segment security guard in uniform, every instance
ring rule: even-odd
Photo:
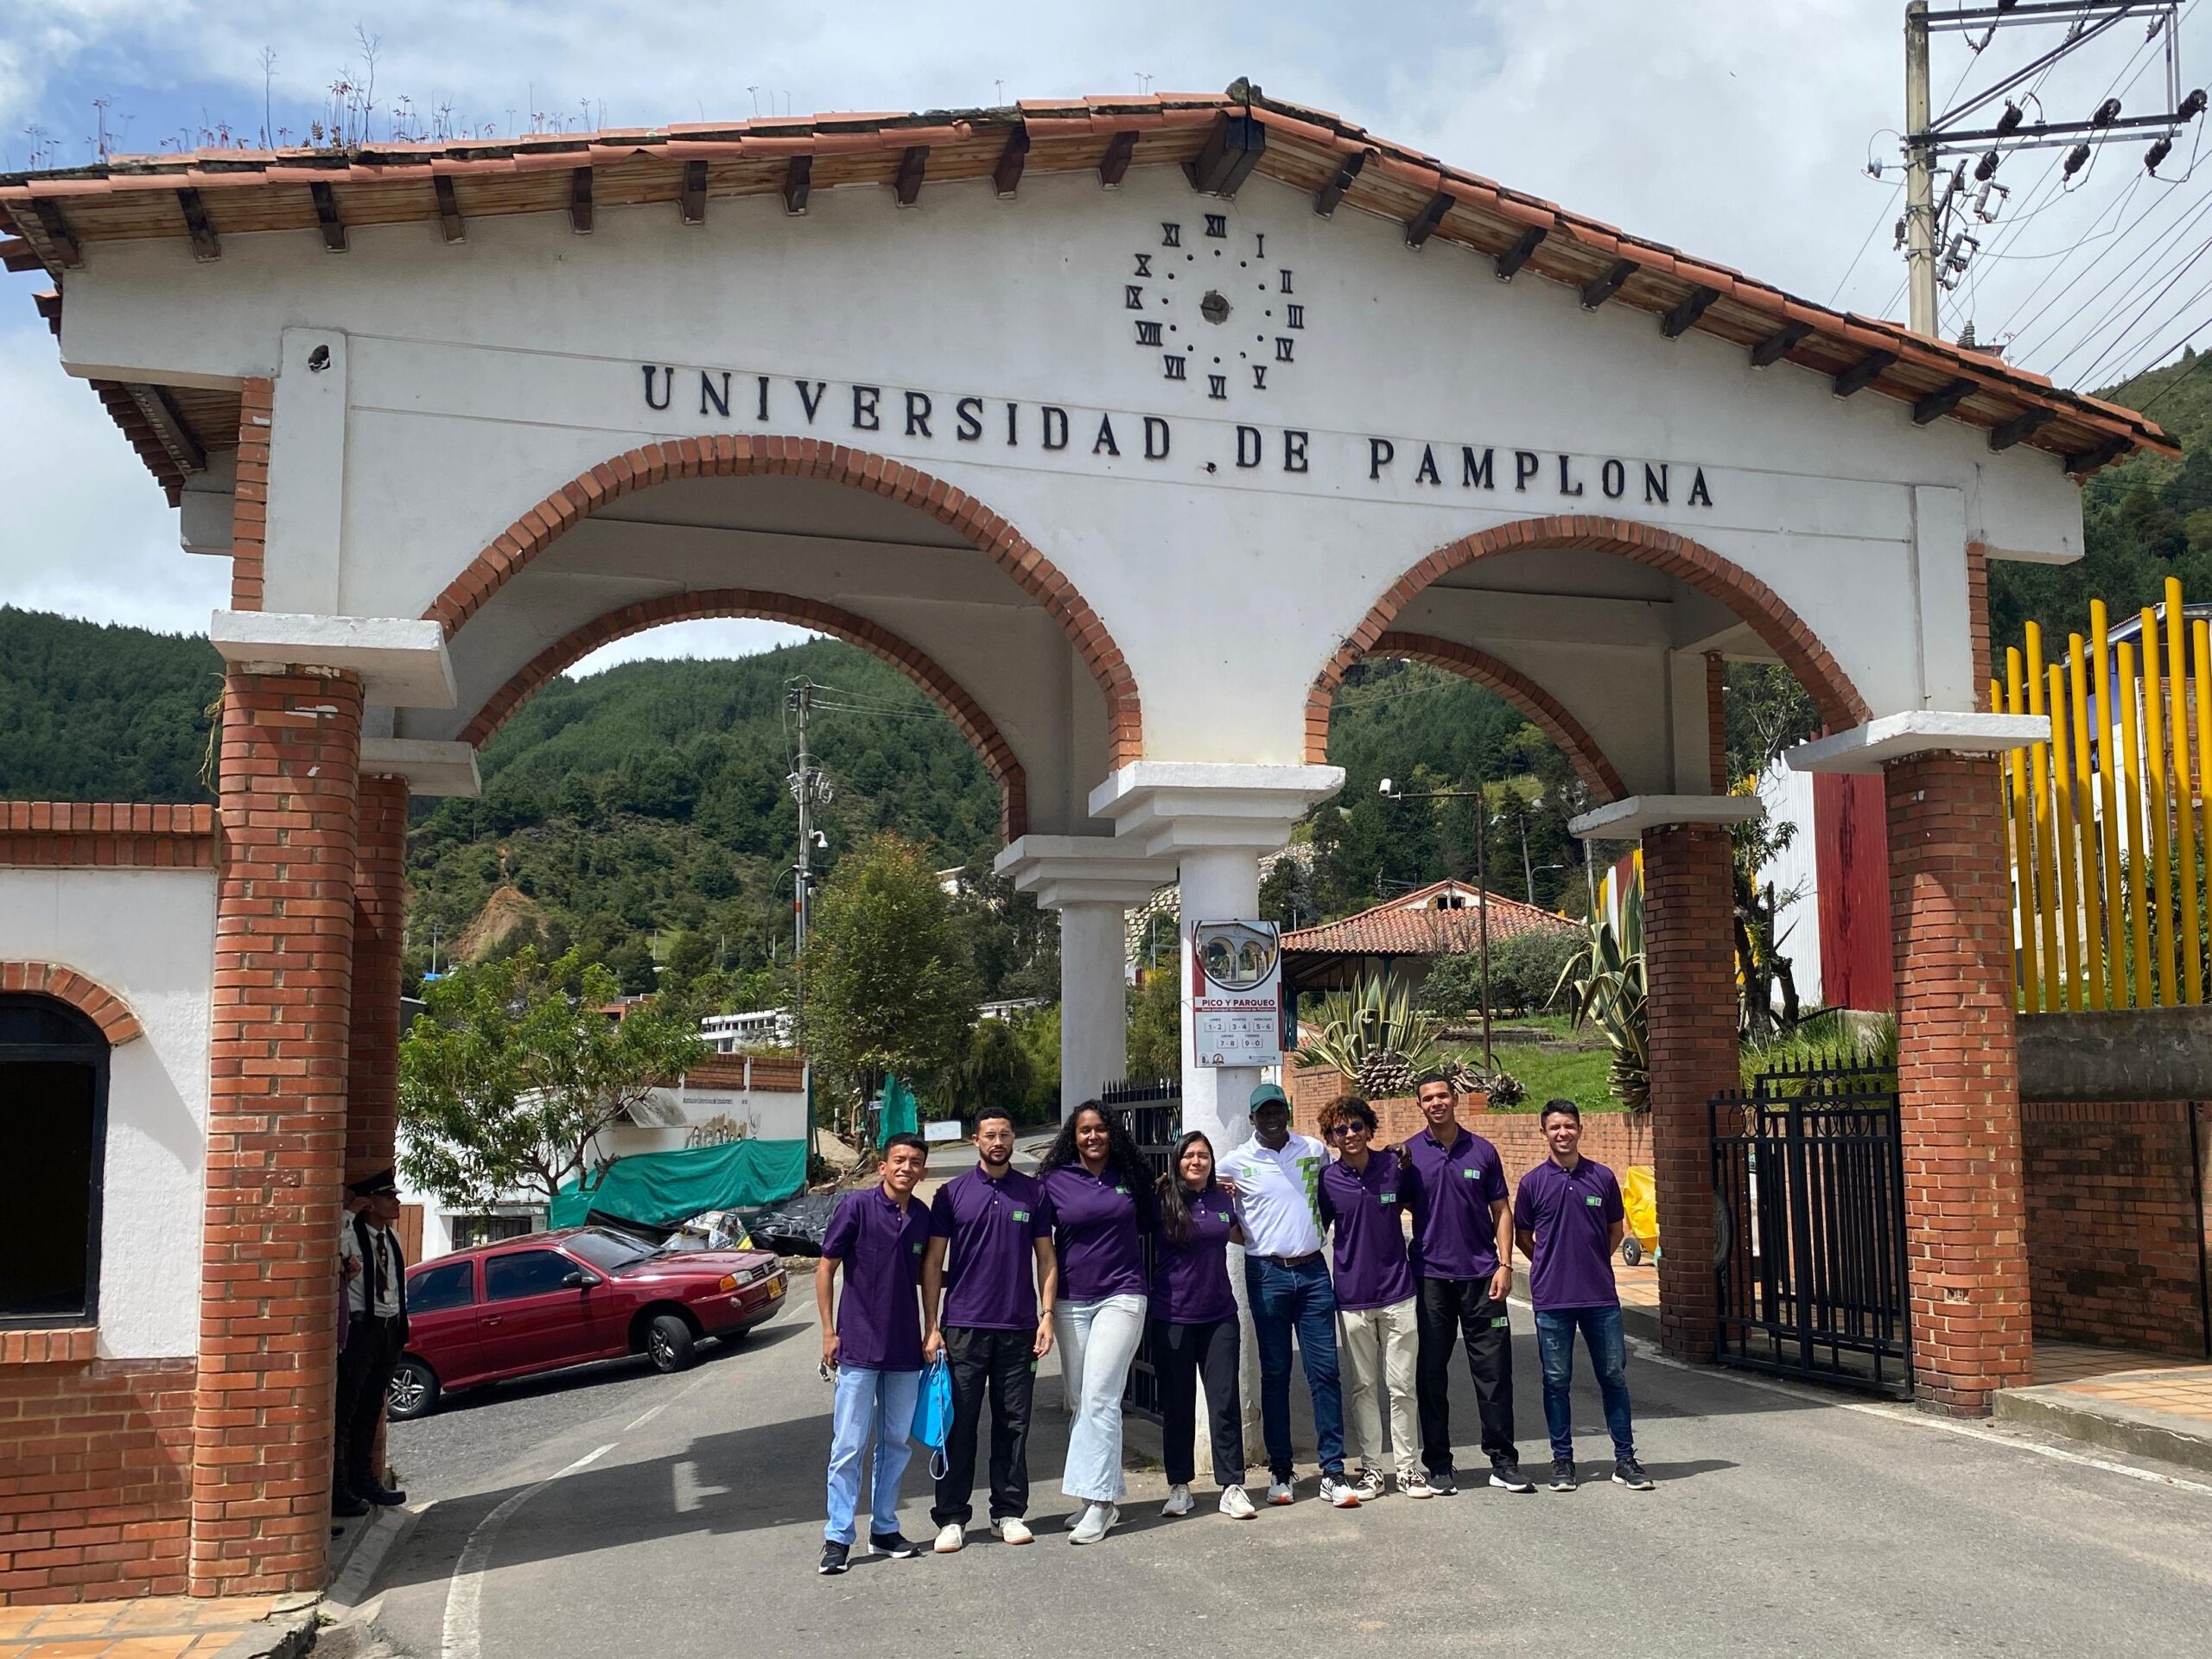
[[[364,1207],[340,1220],[340,1247],[346,1281],[346,1329],[339,1356],[334,1448],[333,1514],[342,1518],[364,1516],[371,1506],[404,1503],[406,1493],[383,1487],[372,1465],[378,1425],[407,1336],[404,1257],[392,1226],[400,1211],[394,1172],[390,1168],[351,1184],[348,1191],[365,1200]]]

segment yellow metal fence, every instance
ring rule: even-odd
[[[2028,623],[2023,646],[2006,650],[2004,678],[1989,685],[1993,711],[2050,716],[2050,739],[2003,757],[2012,862],[2019,1008],[2034,1012],[2201,1004],[2206,1000],[2205,897],[2201,854],[2212,856],[2212,700],[2198,693],[2212,678],[2212,620],[2186,617],[2178,581],[2168,579],[2164,607],[2141,610],[2138,639],[2113,641],[2105,603],[2092,602],[2088,636],[2070,634],[2063,662],[2046,660],[2041,628]]]

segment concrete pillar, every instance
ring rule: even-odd
[[[1082,1102],[1096,1097],[1105,1086],[1125,1077],[1127,1058],[1126,906],[1120,901],[1065,901],[1059,905],[1061,995],[1061,1112],[1064,1122]]]
[[[1916,1395],[1920,1403],[1961,1415],[1986,1415],[1994,1390],[2032,1382],[2032,1339],[2017,1062],[2010,882],[1999,769],[1989,755],[1922,752],[1885,766],[1891,866],[1909,1300]]]
[[[352,673],[233,671],[228,678],[221,734],[220,807],[226,842],[218,892],[198,1383],[194,1407],[189,1573],[193,1594],[269,1593],[321,1588],[326,1561],[334,1373],[335,1245],[345,1145],[362,684]]]
[[[1179,868],[1182,1010],[1180,1042],[1185,1128],[1205,1130],[1221,1153],[1248,1138],[1248,1102],[1250,1090],[1263,1078],[1261,1068],[1205,1066],[1197,1064],[1189,989],[1194,984],[1193,931],[1197,923],[1254,919],[1257,916],[1260,848],[1194,849],[1181,855]]]

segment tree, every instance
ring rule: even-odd
[[[549,963],[528,948],[503,961],[461,966],[426,988],[427,1007],[401,1043],[399,1113],[406,1140],[401,1165],[410,1183],[454,1205],[486,1206],[518,1192],[547,1198],[584,1169],[594,1136],[646,1097],[653,1087],[679,1077],[707,1052],[689,1008],[666,998],[638,1007],[619,1022],[598,1010],[618,994],[613,973],[573,952]],[[573,981],[582,988],[573,998],[564,988]]]
[[[1166,956],[1147,976],[1134,996],[1127,1030],[1127,1074],[1131,1079],[1180,1078],[1181,1065],[1179,975],[1175,956]]]
[[[1038,1083],[1033,1057],[1010,1021],[985,1019],[977,1022],[964,1053],[953,1070],[949,1089],[941,1092],[926,1116],[970,1117],[985,1107],[997,1107],[1026,1117]]]
[[[978,997],[976,984],[926,849],[885,832],[840,861],[813,908],[804,972],[803,1039],[810,1059],[836,1084],[853,1093],[868,1090],[887,1072],[924,1085],[944,1077],[965,1053]]]

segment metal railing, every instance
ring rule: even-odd
[[[1179,1079],[1126,1080],[1108,1085],[1100,1091],[1100,1103],[1115,1114],[1155,1176],[1166,1173],[1181,1127],[1182,1104]],[[1160,1410],[1160,1394],[1152,1351],[1152,1328],[1149,1319],[1131,1369],[1124,1396],[1124,1409],[1157,1421]],[[1148,1232],[1143,1241],[1146,1277],[1149,1283],[1154,1263],[1154,1242]]]

